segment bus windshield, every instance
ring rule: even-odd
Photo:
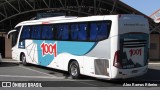
[[[14,29],[16,30],[16,31],[12,33],[12,47],[14,47],[15,46],[17,42],[18,36],[20,29],[20,27],[18,27]]]

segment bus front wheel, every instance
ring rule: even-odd
[[[73,79],[77,79],[80,78],[80,72],[79,65],[77,61],[72,61],[69,65],[69,72],[70,74]]]
[[[27,65],[26,58],[25,54],[21,54],[20,59],[21,57],[22,64],[26,66]]]

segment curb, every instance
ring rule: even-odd
[[[13,63],[20,63],[22,61],[19,61],[11,59],[0,59],[0,62]]]
[[[7,62],[10,63],[8,62],[13,63],[20,63],[20,61],[5,61],[1,60],[0,62]]]

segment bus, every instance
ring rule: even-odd
[[[20,62],[24,65],[27,65],[28,63],[56,69],[66,71],[68,71],[73,79],[78,78],[82,75],[98,78],[105,79],[121,79],[130,78],[143,75],[147,72],[148,68],[148,63],[149,41],[149,26],[148,21],[145,17],[140,15],[126,14],[120,15],[102,15],[82,17],[75,17],[63,16],[43,18],[36,20],[30,20],[21,22],[15,26],[15,29],[10,31],[8,35],[12,34],[12,58]]]

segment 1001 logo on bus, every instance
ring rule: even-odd
[[[130,56],[139,55],[141,56],[142,52],[142,49],[131,49],[129,50]]]
[[[48,54],[53,55],[54,55],[55,58],[57,55],[57,46],[56,41],[54,44],[48,43],[50,44],[46,43],[43,42],[40,47],[41,47],[42,51],[42,55],[43,57]]]

